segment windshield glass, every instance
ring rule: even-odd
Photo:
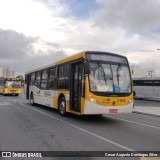
[[[5,81],[5,87],[8,88],[21,88],[21,81]]]
[[[90,89],[91,91],[100,92],[118,93],[130,93],[131,91],[131,81],[128,67],[127,65],[119,64],[109,64],[102,62],[90,62],[89,65],[89,71]]]

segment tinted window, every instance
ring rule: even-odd
[[[143,84],[146,86],[151,86],[155,84],[153,83],[155,82],[146,80],[142,82],[144,83]]]
[[[30,80],[31,84],[33,84],[35,83],[35,73],[32,73],[31,76],[31,82]]]
[[[156,86],[160,86],[160,80],[155,80],[154,85]]]
[[[42,74],[41,87],[42,89],[46,89],[47,87],[48,75],[48,71],[46,70],[48,69],[44,70],[43,69]]]
[[[56,89],[56,85],[57,81],[56,76],[57,78],[56,70],[57,70],[55,66],[54,68],[50,68],[49,71],[49,89]]]
[[[134,86],[160,86],[160,80],[134,80],[133,82]]]
[[[35,85],[38,87],[40,87],[41,76],[41,72],[39,71],[40,72],[36,72]]]
[[[59,77],[58,78],[58,88],[61,89],[68,89],[69,87],[68,88],[69,78],[69,64],[65,64],[65,65],[60,66],[58,72]]]

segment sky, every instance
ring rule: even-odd
[[[160,0],[152,1],[154,0],[22,0],[0,0],[0,66],[9,66],[11,70],[14,70],[17,75],[22,74],[33,69],[47,65],[67,56],[86,50],[95,51],[105,51],[120,54],[126,56],[129,60],[130,64],[138,65],[144,68],[155,69],[156,74],[160,76],[160,50],[156,50],[160,47]]]

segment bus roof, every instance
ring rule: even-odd
[[[43,69],[51,67],[59,64],[64,63],[68,61],[73,60],[75,59],[84,57],[85,53],[85,51],[78,53],[73,55],[66,58],[63,58],[63,59],[56,62],[50,64],[46,66],[45,66],[32,70],[28,72],[25,73],[28,74],[39,70],[43,70]]]
[[[113,53],[108,52],[96,51],[83,51],[79,53],[78,53],[63,59],[56,62],[55,64],[59,64],[67,62],[71,60],[78,59],[79,58],[83,58],[81,57],[85,58],[86,56],[86,54],[105,54],[110,55],[117,56],[125,58],[127,57]]]
[[[67,62],[71,60],[82,58],[85,58],[85,53],[87,52],[83,51],[79,53],[78,53],[63,59],[56,62],[55,64],[58,64],[56,65]]]
[[[113,53],[108,52],[96,51],[84,51],[80,52],[76,54],[70,56],[62,59],[58,61],[53,63],[46,66],[35,69],[28,72],[26,72],[26,74],[30,74],[30,73],[45,69],[51,67],[55,65],[57,65],[68,62],[69,61],[81,58],[85,58],[86,56],[86,54],[104,54],[116,56],[126,58],[125,56],[120,55]]]

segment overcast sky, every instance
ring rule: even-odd
[[[136,63],[141,66],[152,68],[156,67],[156,71],[160,70],[160,50],[156,50],[160,47],[160,0],[13,0],[0,0],[0,66],[8,66],[18,74],[23,74],[28,71],[38,67],[44,66],[66,56],[85,50],[91,50],[113,52],[127,56],[131,63]]]

